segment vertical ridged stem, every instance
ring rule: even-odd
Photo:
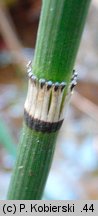
[[[19,146],[18,153],[17,157],[18,157],[15,168],[12,178],[9,190],[8,197],[9,199],[16,200],[32,200],[41,199],[46,179],[47,176],[49,171],[53,155],[55,147],[55,142],[57,134],[58,133],[50,133],[52,134],[37,132],[33,131],[30,129],[24,124],[24,128],[23,130],[21,142]]]
[[[36,46],[34,60],[32,65],[33,71],[33,72],[38,78],[42,78],[42,77],[48,80],[51,80],[55,82],[60,82],[64,81],[69,82],[73,69],[76,56],[80,41],[84,25],[85,20],[87,13],[90,0],[43,0],[43,6],[41,14],[40,22]]]
[[[72,74],[74,63],[79,45],[80,40],[86,17],[90,0],[42,0],[43,4],[42,9],[39,27],[35,52],[34,60],[32,66],[32,72],[30,71],[29,76],[33,76],[33,80],[35,79],[34,74],[40,82],[39,78],[40,79],[45,79],[49,86],[49,80],[56,83],[55,84],[51,91],[44,91],[40,89],[40,85],[37,87],[30,79],[29,84],[29,90],[25,105],[25,121],[23,129],[21,141],[19,146],[17,158],[10,185],[8,195],[8,199],[17,200],[22,200],[41,199],[48,174],[50,167],[55,147],[55,142],[57,137],[59,126],[61,126],[62,120],[62,113],[60,113],[64,104],[64,100],[62,104],[62,98],[65,96],[65,105],[67,100],[69,101],[70,94],[71,94],[70,90],[72,90],[75,85],[75,80],[72,80],[72,84],[70,85],[71,74]],[[63,97],[59,91],[60,87],[57,91],[57,82],[63,82],[67,83],[67,89],[69,92],[68,97],[65,93]],[[54,122],[58,120],[58,122]]]

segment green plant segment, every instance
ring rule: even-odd
[[[42,80],[35,84],[35,77],[31,78],[32,74],[30,71],[29,75],[30,81],[29,79],[30,91],[27,100],[25,104],[25,111],[26,115],[24,123],[22,136],[18,151],[16,163],[13,173],[9,189],[8,195],[8,199],[15,200],[29,200],[33,199],[34,200],[41,199],[51,163],[55,146],[57,135],[59,130],[51,131],[53,130],[47,131],[47,124],[51,128],[55,123],[55,121],[51,121],[51,115],[53,119],[53,115],[57,113],[58,104],[62,104],[61,95],[61,91],[58,87],[57,82],[67,82],[67,89],[70,81],[75,59],[81,36],[90,0],[84,1],[86,0],[57,0],[43,0],[42,12],[39,27],[37,41],[34,60],[32,67],[33,68],[32,72],[39,79],[51,80],[56,83],[52,85],[52,89],[50,93],[48,93],[47,86],[50,88],[50,82],[47,83],[46,81]],[[48,112],[49,121],[44,121],[40,118],[34,118],[34,111],[33,106],[37,107],[35,110],[36,116],[40,116],[40,108],[43,101],[45,109],[47,108],[46,103],[49,94],[51,96],[48,101]],[[36,93],[37,97],[37,106],[35,106],[35,99],[34,99]],[[62,119],[58,118],[58,122],[56,124],[58,125]],[[47,118],[43,114],[43,119]],[[39,126],[40,126],[40,131],[37,130]],[[45,101],[43,98],[45,94]],[[32,99],[34,102],[32,105]],[[37,123],[38,127],[35,127]],[[42,131],[43,127],[45,130]],[[57,103],[58,97],[59,99]],[[33,100],[32,98],[33,93]]]
[[[51,80],[55,82],[69,81],[70,80],[70,76],[72,72],[74,63],[76,56],[83,29],[84,24],[90,0],[57,0],[43,0],[43,7],[41,15],[40,23],[39,27],[37,40],[34,59],[32,66],[33,70],[33,73],[37,75],[38,78],[44,78],[48,80]]]
[[[48,134],[44,134],[40,132],[37,133],[28,128],[25,124],[24,126],[23,133],[18,154],[18,159],[16,164],[15,173],[13,174],[12,181],[10,185],[9,193],[8,197],[11,199],[16,199],[16,200],[20,199],[22,200],[26,199],[28,200],[37,199],[41,199],[46,179],[46,178],[48,174],[52,159],[54,151],[55,146],[55,142],[57,134],[55,133]],[[26,130],[26,135],[25,133]],[[21,153],[21,158],[20,156]]]

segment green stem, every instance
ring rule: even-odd
[[[65,81],[69,83],[71,76],[74,64],[75,59],[79,45],[80,40],[90,0],[54,0],[43,0],[43,4],[38,34],[34,60],[33,65],[33,71],[34,75],[36,75],[38,79],[43,78],[47,80],[51,80],[54,82],[60,82]],[[24,200],[35,199],[41,199],[45,184],[47,178],[51,163],[55,146],[55,144],[58,132],[48,132],[50,131],[42,132],[38,132],[37,129],[34,130],[35,123],[39,121],[40,129],[43,124],[47,129],[47,124],[52,126],[51,122],[43,122],[39,119],[35,120],[29,111],[31,102],[27,100],[25,107],[26,115],[28,116],[26,124],[28,125],[24,125],[21,142],[19,148],[16,163],[13,174],[9,189],[8,195],[8,199]],[[52,91],[50,103],[48,107],[51,110],[49,106],[52,107],[51,102],[57,103],[57,98],[56,93],[58,94],[57,90],[53,90],[54,87],[52,85]],[[31,94],[27,97],[31,99]],[[40,87],[40,92],[43,91]],[[31,87],[32,85],[32,78],[31,80]],[[41,96],[41,103],[42,101],[42,94]],[[33,121],[33,127],[31,126]],[[34,129],[30,129],[29,126],[32,128]],[[37,86],[35,90],[36,93]],[[47,83],[44,85],[47,86]],[[34,86],[34,79],[33,84]]]
[[[8,197],[9,199],[14,200],[34,200],[41,199],[41,198],[46,180],[50,167],[55,147],[55,142],[57,134],[58,133],[54,133],[48,134],[49,133],[44,134],[40,132],[33,131],[30,129],[24,124],[24,125],[21,142],[19,146],[18,152],[18,156],[17,154],[18,159],[16,163],[16,165],[12,178],[9,190]]]
[[[79,45],[81,37],[88,8],[90,1],[90,0],[56,0],[43,0],[43,6],[40,21],[36,46],[34,59],[32,67],[33,68],[33,72],[38,78],[42,78],[42,77],[48,80],[51,80],[55,82],[69,81],[74,65],[74,63]]]

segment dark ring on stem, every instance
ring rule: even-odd
[[[61,120],[57,122],[45,122],[38,119],[35,119],[29,115],[27,111],[24,109],[24,119],[26,123],[29,128],[34,130],[38,132],[43,132],[43,133],[47,132],[48,133],[55,132],[59,130],[63,122],[63,120]]]

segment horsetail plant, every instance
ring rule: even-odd
[[[77,73],[73,69],[75,60],[81,37],[90,2],[90,0],[57,0],[42,0],[42,9],[39,26],[36,45],[34,58],[33,63],[29,62],[27,66],[27,71],[29,82],[28,92],[27,97],[24,108],[24,122],[22,135],[21,140],[18,151],[16,162],[9,188],[8,195],[8,199],[13,200],[36,200],[41,199],[51,164],[55,147],[56,139],[64,118],[64,111],[74,87],[76,85]]]

